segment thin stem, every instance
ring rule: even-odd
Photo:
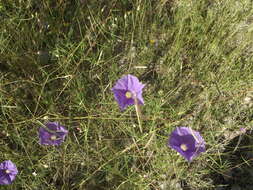
[[[40,126],[50,133],[55,134],[59,131],[56,130],[56,131],[49,129],[46,125],[39,121],[37,121],[40,125]]]
[[[141,116],[141,113],[137,98],[136,97],[135,95],[134,100],[135,107],[138,123],[141,134],[143,132],[142,128],[141,119],[140,120]]]

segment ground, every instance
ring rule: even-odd
[[[195,190],[243,188],[241,182],[232,177],[232,181],[225,177],[235,168],[251,168],[252,153],[237,153],[241,151],[251,152],[250,133],[253,122],[253,39],[253,9],[251,0],[190,0],[186,1],[182,0],[66,0],[51,1],[21,0],[17,1],[3,0],[0,4],[0,128],[0,142],[1,146],[0,161],[10,160],[16,164],[19,172],[14,182],[8,186],[0,186],[0,189],[19,190],[23,189],[28,190],[40,189],[49,190],[67,189],[102,190],[155,190],[186,189]],[[130,106],[124,111],[120,111],[111,89],[118,79],[127,73],[137,76],[142,83],[146,84],[143,93],[145,103],[141,108],[141,132],[134,106]],[[167,145],[169,134],[178,126],[188,126],[201,133],[206,142],[206,152],[198,156],[193,162],[189,163]],[[39,145],[38,128],[48,121],[57,121],[66,127],[69,132],[67,138],[61,146],[56,147]],[[247,135],[247,150],[240,148],[241,144],[236,139]],[[250,171],[242,172],[242,176],[249,177]],[[239,155],[241,160],[232,159]]]

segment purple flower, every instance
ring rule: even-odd
[[[0,185],[8,185],[12,183],[12,182],[15,178],[18,173],[18,171],[15,164],[13,163],[9,160],[5,161],[1,163],[0,164]]]
[[[119,79],[116,83],[112,90],[114,94],[115,99],[118,103],[120,107],[121,110],[124,110],[127,106],[132,105],[136,104],[134,103],[136,102],[143,105],[144,103],[144,101],[142,95],[142,89],[143,89],[145,85],[140,82],[139,82],[138,78],[132,75],[128,74]]]
[[[240,129],[241,133],[246,133],[247,131],[245,128],[241,127]]]
[[[191,161],[202,152],[205,152],[205,142],[203,138],[201,136],[199,132],[195,131],[188,127],[177,127],[171,134],[168,142],[168,146],[180,153],[182,156],[190,162]]]
[[[66,127],[62,126],[57,122],[47,122],[49,123],[45,124],[46,128],[42,127],[40,127],[39,132],[39,143],[42,145],[57,145],[57,146],[61,144],[64,140],[68,132],[65,128]]]

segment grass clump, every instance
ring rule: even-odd
[[[0,140],[1,148],[0,161],[13,160],[20,172],[12,185],[0,187],[6,189],[138,189],[213,189],[220,184],[212,178],[212,173],[223,173],[233,167],[233,163],[220,158],[225,154],[230,155],[224,150],[231,139],[231,135],[242,127],[249,129],[252,125],[252,87],[253,81],[252,48],[252,2],[248,0],[238,1],[233,0],[217,1],[200,0],[196,1],[153,1],[149,0],[135,1],[98,0],[44,1],[39,2],[34,0],[13,2],[9,0],[5,0],[0,3],[0,14],[2,18],[0,22],[0,105]],[[166,146],[168,136],[175,126],[189,126],[201,132],[207,144],[207,152],[189,164]],[[142,108],[142,123],[143,133],[140,133],[134,107],[130,107],[121,113],[110,89],[123,74],[134,74],[145,86],[143,94],[145,104]],[[57,121],[66,126],[69,132],[67,139],[60,147],[45,147],[38,144],[38,128],[47,121]]]

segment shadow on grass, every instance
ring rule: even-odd
[[[230,167],[227,169],[221,171],[221,174],[214,173],[212,176],[213,181],[215,186],[217,186],[216,190],[253,190],[253,153],[252,149],[253,143],[253,131],[247,131],[246,133],[233,138],[225,148],[224,154],[221,158],[221,163],[228,163]]]

